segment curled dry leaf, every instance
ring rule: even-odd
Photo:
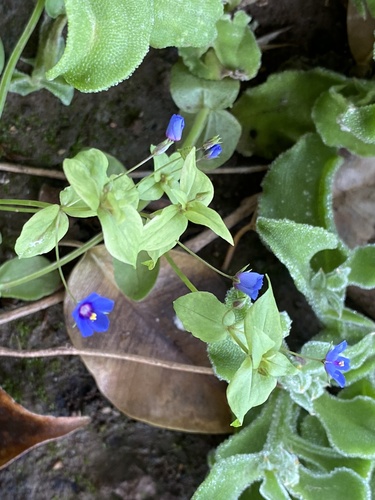
[[[88,424],[91,419],[88,417],[58,417],[38,415],[27,410],[23,407],[15,402],[4,390],[0,388],[0,470],[11,462],[31,449],[44,443],[64,436]]]
[[[375,242],[375,157],[365,158],[350,156],[345,161],[335,176],[333,190],[333,203],[335,222],[340,237],[349,247],[353,248]],[[366,290],[351,285],[348,289],[348,296],[365,312],[375,320],[375,290]]]
[[[124,296],[116,286],[113,273],[112,259],[103,245],[87,253],[74,269],[69,280],[69,287],[80,300],[94,291],[115,301],[115,307],[110,316],[110,330],[104,333],[95,333],[92,337],[82,338],[71,316],[74,304],[70,297],[66,296],[64,308],[68,332],[76,349],[98,350],[98,357],[82,356],[83,361],[94,377],[100,390],[112,403],[129,416],[158,426],[192,432],[229,433],[231,417],[225,394],[226,384],[218,380],[208,369],[206,373],[194,373],[194,368],[210,367],[205,344],[179,328],[172,304],[177,297],[186,294],[188,290],[175,274],[163,258],[155,287],[143,301],[134,302]],[[217,274],[192,257],[179,251],[172,251],[171,255],[179,267],[199,289],[210,291],[219,296],[224,296],[225,288]],[[100,353],[132,354],[147,359],[147,364],[140,359],[135,361],[103,358]],[[173,369],[157,365],[158,360],[175,365]],[[182,371],[177,367],[191,365],[192,372]]]

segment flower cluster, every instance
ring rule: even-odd
[[[113,310],[114,306],[114,301],[110,299],[103,297],[96,293],[92,293],[77,304],[72,314],[77,326],[84,338],[92,335],[96,332],[104,332],[108,330],[109,326],[109,321],[107,314]]]
[[[344,376],[341,372],[350,370],[350,360],[345,357],[340,355],[347,347],[347,342],[343,341],[328,352],[325,358],[324,362],[324,366],[327,373],[330,377],[336,381],[342,389],[345,385],[346,381]]]

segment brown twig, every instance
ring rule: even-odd
[[[77,356],[96,357],[122,360],[149,365],[172,370],[208,375],[213,375],[213,370],[208,367],[189,365],[183,363],[164,361],[134,354],[126,354],[108,353],[89,350],[79,350],[72,347],[62,347],[31,351],[20,351],[8,349],[9,348],[0,347],[0,357],[11,357],[20,359],[29,358],[53,357],[62,356]]]
[[[39,311],[47,308],[51,306],[59,303],[63,301],[65,293],[64,291],[59,291],[54,294],[47,297],[39,300],[6,312],[0,314],[0,325],[7,323],[14,320],[19,319],[28,315]]]

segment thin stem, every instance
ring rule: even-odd
[[[127,175],[131,173],[137,169],[141,166],[143,165],[151,159],[152,159],[154,155],[152,154],[151,154],[143,160],[131,168],[131,169],[124,173],[125,174]],[[122,175],[124,174],[119,174]]]
[[[17,213],[31,213],[33,214],[39,212],[40,209],[36,208],[29,208],[10,206],[0,205],[0,211],[5,211]]]
[[[179,241],[177,241],[177,244],[193,257],[194,257],[201,262],[214,271],[219,274],[226,278],[230,279],[232,281],[236,278],[227,274],[221,271],[210,264],[200,257]]]
[[[281,348],[283,349],[280,349],[287,354],[291,354],[292,356],[304,359],[315,361],[324,364],[324,360],[308,356],[300,354],[290,350]]]
[[[134,354],[128,354],[108,353],[100,351],[88,350],[80,350],[70,347],[66,347],[47,349],[35,351],[16,351],[6,348],[0,347],[0,356],[5,357],[10,357],[23,359],[28,358],[55,357],[58,356],[77,356],[104,358],[124,360],[137,363],[183,372],[204,374],[205,375],[213,375],[213,370],[208,367],[191,365],[175,362],[166,361],[138,355]]]
[[[73,295],[66,281],[60,262],[59,248],[58,235],[58,228],[61,212],[59,212],[59,216],[56,218],[55,233],[55,248],[56,262],[58,265],[58,271],[62,282],[66,291],[69,295],[75,304],[77,302],[76,298]]]
[[[13,205],[30,207],[41,208],[45,208],[51,206],[51,204],[46,202],[43,202],[35,200],[12,199],[0,199],[0,205]]]
[[[51,272],[66,264],[75,259],[83,254],[91,248],[100,243],[103,239],[102,233],[100,233],[77,249],[72,252],[64,257],[58,262],[51,263],[51,264],[27,276],[5,283],[0,283],[0,292],[5,289],[8,290],[14,287],[28,282],[38,278]]]
[[[191,292],[197,292],[198,290],[181,270],[174,261],[173,259],[167,251],[167,253],[163,255],[173,270],[181,280],[187,287]]]
[[[228,331],[230,335],[233,339],[246,354],[248,354],[248,348],[244,345],[235,332],[235,327],[228,327]]]
[[[26,44],[35,28],[44,9],[45,0],[37,0],[37,2],[29,20],[10,57],[3,74],[0,84],[0,118],[4,108],[6,98],[10,85],[12,76],[17,63],[23,51]]]
[[[195,145],[198,139],[202,133],[206,125],[210,110],[208,108],[204,107],[196,114],[193,125],[187,137],[184,141],[181,149],[189,148]]]

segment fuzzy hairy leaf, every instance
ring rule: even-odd
[[[149,0],[65,0],[65,6],[68,19],[68,34],[66,46],[63,56],[55,66],[47,72],[47,78],[54,79],[62,74],[66,81],[82,92],[93,92],[103,90],[117,84],[130,76],[139,65],[148,51],[151,31],[153,22],[153,1]]]

